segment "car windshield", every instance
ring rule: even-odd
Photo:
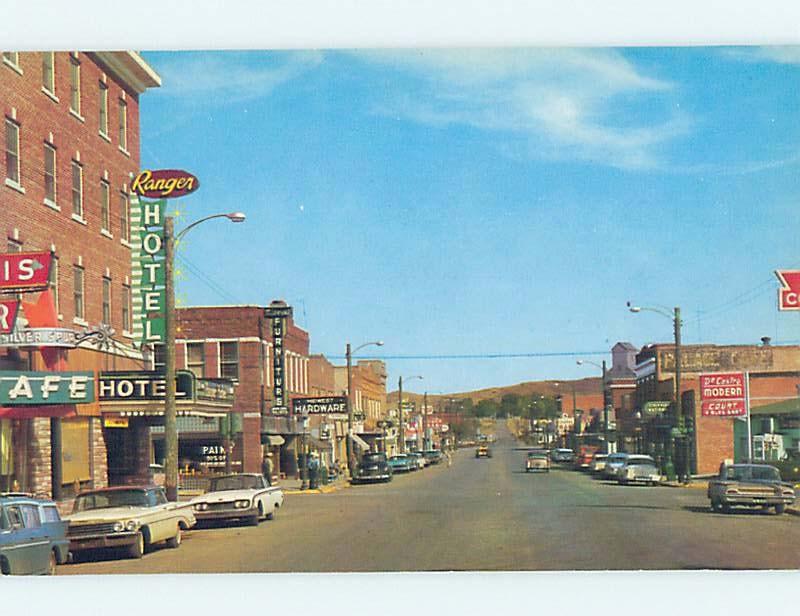
[[[384,461],[384,454],[380,453],[368,453],[363,456],[363,462],[368,463],[373,463],[380,462]]]
[[[229,476],[217,478],[211,481],[210,488],[210,492],[219,491],[241,490],[250,489],[257,489],[264,486],[260,481],[260,477],[249,475],[241,475],[237,476]]]
[[[735,481],[781,481],[779,470],[770,466],[733,466],[727,468],[727,479]]]
[[[144,490],[136,489],[124,489],[120,490],[113,490],[83,494],[76,497],[73,509],[74,512],[117,507],[145,507],[149,506],[148,498]]]
[[[626,460],[626,465],[636,465],[647,464],[654,465],[655,463],[654,459],[648,456],[632,456]]]

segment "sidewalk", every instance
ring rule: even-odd
[[[285,495],[294,494],[324,494],[333,492],[350,487],[349,482],[341,478],[326,485],[321,485],[316,489],[311,489],[301,490],[302,481],[300,479],[288,478],[279,481],[276,485],[282,488]]]

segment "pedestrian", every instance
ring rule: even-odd
[[[447,467],[449,468],[451,467],[452,459],[450,452],[446,449],[445,448],[444,453],[444,454],[447,460]]]
[[[317,452],[312,452],[308,460],[307,468],[309,472],[309,487],[312,489],[316,489],[319,484],[319,477],[320,461]]]
[[[274,463],[271,452],[265,452],[262,463],[262,473],[268,485],[272,485],[273,481],[274,467]]]

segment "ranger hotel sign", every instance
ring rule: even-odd
[[[308,415],[315,414],[347,414],[347,397],[339,396],[341,397],[298,398],[293,399],[292,402],[294,414]]]

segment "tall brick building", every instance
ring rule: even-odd
[[[139,97],[146,89],[160,86],[160,77],[134,52],[5,52],[0,60],[0,106],[3,115],[4,159],[0,189],[0,227],[5,235],[4,252],[51,251],[55,258],[51,274],[51,291],[55,307],[54,322],[47,325],[79,330],[104,324],[115,329],[114,344],[104,349],[80,348],[68,351],[65,370],[140,369],[142,356],[132,348],[131,325],[128,193],[131,174],[139,172]],[[0,409],[0,491],[13,488],[50,493],[80,485],[103,485],[107,480],[106,436],[101,425],[99,403],[65,409]],[[42,369],[40,353],[0,347],[0,368],[10,370]],[[61,476],[53,484],[54,467],[61,467]],[[36,302],[35,294],[26,294],[23,301]]]

